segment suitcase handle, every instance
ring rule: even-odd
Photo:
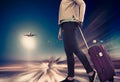
[[[88,50],[89,48],[89,47],[86,40],[84,35],[80,26],[78,25],[80,33],[81,33],[83,40],[87,48]]]

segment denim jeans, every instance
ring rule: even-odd
[[[64,22],[66,23],[62,23],[61,26],[61,28],[64,30],[63,37],[64,35],[63,39],[64,43],[64,47],[67,58],[68,72],[68,77],[74,77],[74,62],[75,64],[74,57],[74,53],[76,55],[83,65],[86,70],[87,73],[91,72],[92,71],[93,71],[92,67],[91,67],[89,62],[87,58],[83,52],[81,50],[78,43],[79,43],[79,41],[77,35],[79,34],[80,37],[80,32],[78,26],[79,25],[75,22]],[[80,39],[82,39],[81,37]]]

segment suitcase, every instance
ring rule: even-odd
[[[88,53],[90,56],[92,62],[94,66],[94,67],[96,70],[98,74],[98,76],[100,80],[100,82],[104,82],[108,80],[111,82],[115,81],[114,80],[114,78],[113,78],[115,74],[114,68],[111,60],[105,48],[101,45],[95,45],[93,46],[88,49]]]
[[[80,31],[86,46],[88,50],[88,54],[90,55],[90,58],[93,64],[95,69],[97,72],[98,76],[100,80],[100,82],[104,82],[108,80],[108,81],[113,82],[114,80],[114,78],[113,78],[115,74],[114,67],[108,53],[107,52],[105,48],[101,45],[97,44],[98,45],[94,45],[90,47],[89,47],[85,38],[80,27],[79,28]]]

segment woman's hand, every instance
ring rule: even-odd
[[[83,24],[84,23],[78,20],[76,20],[80,28],[81,27],[82,29]]]
[[[62,37],[62,33],[63,31],[61,27],[59,29],[58,35],[58,39],[60,40],[64,39]]]

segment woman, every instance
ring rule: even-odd
[[[85,10],[86,6],[84,1],[82,0],[61,0],[61,2],[59,12],[59,18],[58,22],[60,27],[59,29],[58,38],[60,40],[62,40],[62,31],[64,34],[63,40],[64,42],[64,48],[66,53],[67,59],[68,71],[68,75],[65,80],[61,81],[62,82],[74,82],[74,57],[73,53],[77,56],[85,68],[87,73],[88,73],[89,78],[90,82],[94,82],[95,81],[96,73],[92,68],[90,65],[90,64],[87,58],[84,53],[80,50],[78,43],[79,41],[77,36],[79,29],[79,27],[82,27],[82,25],[84,18]]]

